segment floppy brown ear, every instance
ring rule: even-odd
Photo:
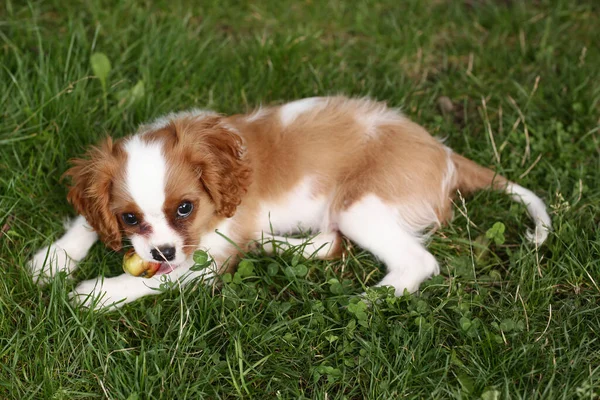
[[[197,121],[190,122],[189,126],[183,126],[176,124],[177,135],[181,144],[187,147],[187,153],[190,161],[197,169],[200,180],[215,204],[217,214],[226,217],[232,217],[248,189],[251,179],[251,168],[249,160],[244,155],[243,140],[233,129],[223,124],[221,116],[209,116]]]
[[[109,205],[113,179],[116,173],[118,164],[113,152],[113,141],[109,136],[97,147],[92,147],[87,153],[84,159],[71,159],[72,166],[63,176],[71,177],[71,183],[67,198],[79,214],[83,215],[87,221],[99,235],[101,239],[106,245],[114,250],[120,250],[122,246],[121,241],[121,234],[117,218],[109,209]]]

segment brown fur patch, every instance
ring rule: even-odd
[[[487,168],[483,167],[472,161],[464,157],[453,153],[452,158],[457,170],[458,181],[456,187],[458,189],[465,195],[470,194],[477,190],[491,187],[498,190],[504,190],[508,184],[508,180],[504,177]]]
[[[392,204],[413,204],[416,208],[426,203],[441,221],[447,219],[451,205],[449,200],[451,187],[446,187],[446,193],[440,193],[448,166],[448,156],[444,147],[420,126],[401,116],[389,117],[387,109],[380,103],[362,99],[357,100],[339,97],[328,99],[326,105],[300,114],[288,126],[282,126],[279,107],[262,110],[260,119],[249,121],[242,114],[230,117],[224,120],[243,134],[253,171],[253,184],[243,204],[259,204],[264,201],[275,202],[282,197],[306,176],[316,176],[319,182],[315,195],[332,193],[334,199],[331,211],[335,213],[348,207],[367,194],[372,193]]]
[[[119,142],[113,143],[112,138],[108,137],[96,147],[92,147],[87,153],[85,158],[70,160],[73,165],[63,176],[71,177],[71,184],[67,198],[79,214],[83,215],[99,235],[102,241],[110,248],[118,251],[121,247],[121,233],[118,218],[112,211],[111,202],[114,192],[123,191],[116,183],[122,175],[127,156]]]

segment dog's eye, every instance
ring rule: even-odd
[[[193,209],[193,205],[190,201],[185,201],[178,206],[177,211],[177,217],[180,218],[184,218],[188,217],[191,213]]]
[[[135,214],[131,213],[125,213],[121,216],[124,223],[132,226],[138,224],[138,220]]]

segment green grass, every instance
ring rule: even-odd
[[[176,0],[151,2],[54,0],[30,2],[7,0],[0,11],[0,226],[0,398],[37,399],[112,398],[116,399],[177,398],[484,398],[600,398],[600,180],[599,121],[600,9],[595,1],[396,1],[269,1],[243,6],[234,1],[183,2]],[[455,223],[434,235],[430,247],[443,266],[442,275],[425,283],[419,296],[391,297],[381,290],[368,294],[379,299],[368,309],[353,296],[382,277],[381,267],[371,255],[354,248],[346,259],[336,262],[303,261],[292,253],[274,258],[251,254],[252,268],[245,268],[242,284],[228,284],[216,293],[200,285],[138,301],[115,312],[102,314],[72,307],[65,296],[75,282],[62,276],[43,290],[34,285],[23,267],[32,253],[62,233],[62,219],[72,214],[60,178],[70,159],[108,133],[117,137],[131,133],[139,123],[170,111],[192,107],[212,108],[225,113],[244,112],[256,105],[335,93],[373,96],[403,110],[463,154],[502,173],[546,198],[555,228],[544,247],[535,250],[522,237],[529,220],[523,209],[499,193],[483,192],[457,206]],[[120,256],[97,244],[76,275],[75,280],[120,273]],[[105,97],[99,80],[93,78],[89,60],[94,52],[106,53],[112,64]],[[482,239],[495,222],[505,223],[504,244],[487,243]],[[118,100],[141,79],[145,92],[134,101]],[[452,99],[454,111],[443,114],[437,104],[442,95]],[[309,268],[306,276],[289,274],[299,263]]]

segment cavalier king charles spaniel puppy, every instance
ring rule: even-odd
[[[128,238],[136,252],[143,260],[162,263],[156,275],[147,279],[126,275],[82,281],[70,295],[74,301],[89,307],[116,307],[144,296],[159,293],[158,288],[165,279],[184,284],[200,277],[211,283],[216,275],[235,269],[240,254],[258,243],[272,253],[300,244],[306,257],[332,259],[340,256],[344,237],[371,252],[386,265],[388,274],[376,285],[392,285],[397,295],[416,291],[424,280],[439,273],[438,262],[423,244],[423,233],[450,220],[453,213],[452,200],[459,190],[463,196],[485,187],[503,191],[526,206],[536,228],[526,236],[538,246],[547,238],[551,223],[544,202],[532,192],[454,152],[399,112],[373,100],[338,97],[306,98],[279,106],[258,109],[250,114],[227,116],[198,109],[170,114],[140,128],[135,135],[116,140],[109,138],[89,150],[85,158],[73,160],[73,166],[65,174],[72,179],[68,199],[79,214],[61,238],[35,255],[28,265],[35,279],[45,282],[60,271],[72,272],[98,238],[113,250],[121,250],[123,236]],[[214,260],[209,268],[193,271],[193,253],[201,248]],[[312,232],[310,239],[289,238],[285,236]]]

